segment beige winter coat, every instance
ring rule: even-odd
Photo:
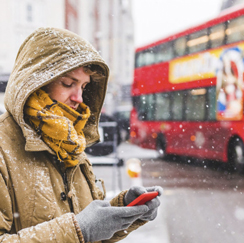
[[[108,78],[109,71],[107,66],[103,60],[90,44],[76,35],[68,31],[52,28],[40,28],[25,40],[20,49],[11,75],[8,83],[5,95],[5,104],[7,112],[0,117],[0,242],[56,242],[80,242],[77,225],[74,215],[80,212],[94,199],[103,199],[103,194],[96,185],[91,165],[84,152],[79,157],[79,165],[64,171],[57,163],[53,152],[29,125],[25,123],[23,116],[23,107],[30,94],[41,87],[52,81],[59,76],[80,66],[91,63],[100,65],[104,69],[104,73]],[[84,95],[84,103],[91,108],[91,115],[84,130],[88,146],[99,141],[98,122],[106,91],[107,83],[107,82],[92,82],[87,86]],[[117,232],[111,239],[102,242],[115,242],[123,238],[130,232],[145,223],[138,220],[126,231]],[[115,206],[123,206],[123,197],[124,191],[110,202]],[[67,196],[66,200],[61,200],[61,192]]]

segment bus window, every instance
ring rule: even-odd
[[[156,99],[155,108],[155,120],[170,120],[170,95],[167,93],[157,93],[155,99]]]
[[[155,63],[155,57],[154,53],[152,49],[150,49],[146,51],[143,53],[143,66],[146,65],[151,65],[151,64]]]
[[[141,120],[146,120],[147,112],[147,108],[146,95],[142,95],[140,96],[139,97],[138,112],[138,119]]]
[[[135,61],[135,67],[137,68],[143,66],[144,62],[143,64],[143,54],[144,53],[140,52],[136,54]]]
[[[172,59],[173,57],[173,47],[172,42],[167,42],[169,43],[160,44],[162,45],[157,46],[156,51],[156,60],[157,64],[159,62],[164,62]]]
[[[206,105],[207,115],[207,120],[216,120],[216,87],[210,87],[209,89],[208,87],[207,96],[207,101]]]
[[[172,98],[172,119],[175,120],[183,120],[183,106],[184,92],[180,91],[179,92],[177,91],[178,92],[173,92],[171,96]]]
[[[189,54],[197,52],[206,50],[208,47],[208,40],[209,40],[207,28],[203,30],[199,31],[189,35],[189,40],[187,41],[188,51],[189,49]]]
[[[133,107],[135,107],[136,110],[139,111],[140,105],[140,96],[134,96],[132,97]]]
[[[185,114],[186,116],[186,120],[191,121],[202,121],[205,119],[205,115],[206,95],[207,90],[204,88],[200,89],[196,89],[190,90],[187,92]]]
[[[211,48],[215,48],[220,46],[224,44],[225,34],[225,24],[223,23],[215,26],[212,26],[210,29],[210,33],[209,37],[210,43]]]
[[[137,105],[138,109],[138,116],[139,120],[154,120],[154,95],[152,94],[150,95],[141,95],[139,98],[139,104]]]
[[[244,40],[244,18],[243,16],[238,18],[230,20],[228,23],[228,28],[226,29],[227,41],[226,39],[227,44],[239,41]]]
[[[146,99],[147,105],[147,120],[155,120],[154,114],[155,106],[155,96],[152,94],[148,95],[147,95]]]
[[[137,53],[136,56],[135,66],[137,67],[141,67],[146,65],[150,65],[154,63],[155,63],[155,57],[154,50],[153,48],[149,48],[151,49],[141,52]]]
[[[185,36],[180,38],[179,38],[174,41],[174,49],[175,57],[182,56],[186,54],[186,50],[187,44],[186,46],[187,40],[186,42],[186,38]]]

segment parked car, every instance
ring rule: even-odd
[[[121,140],[117,122],[113,116],[110,116],[104,113],[101,113],[99,125],[99,129],[100,139],[102,141],[90,147],[86,148],[85,152],[93,156],[105,156],[110,154],[114,152],[115,148],[114,146],[118,146],[120,144]]]
[[[125,141],[129,139],[130,133],[130,120],[131,106],[120,106],[122,107],[118,107],[118,108],[113,114],[113,116],[118,124],[119,134],[120,137],[122,141]]]

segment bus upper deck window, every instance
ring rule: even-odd
[[[185,55],[186,53],[186,37],[182,37],[177,39],[174,41],[174,50],[176,57]]]
[[[224,44],[225,32],[225,27],[224,23],[214,26],[213,25],[210,29],[210,33],[209,37],[211,48],[215,48],[220,46]]]
[[[140,67],[144,65],[143,58],[143,53],[141,52],[137,53],[136,52],[135,65],[136,68]]]
[[[188,39],[187,44],[189,52],[189,53],[193,53],[206,50],[208,47],[208,43],[209,39],[207,29],[206,29],[199,31],[189,35],[189,41]]]
[[[172,42],[167,42],[169,43],[160,44],[162,45],[157,46],[156,53],[155,58],[156,56],[156,60],[157,64],[159,62],[163,62],[171,60],[173,57],[173,47]]]
[[[139,67],[141,67],[146,65],[150,65],[154,63],[155,63],[155,56],[153,52],[153,50],[149,49],[150,50],[143,51],[136,54],[136,58],[135,63],[136,68]]]
[[[227,44],[239,41],[244,40],[244,16],[242,16],[240,17],[229,21],[228,26],[226,30],[227,40],[226,39]]]

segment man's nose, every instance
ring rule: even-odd
[[[79,90],[74,90],[74,91],[71,96],[70,99],[75,102],[78,103],[82,103],[83,102],[82,93],[83,93],[81,89],[77,89]]]

